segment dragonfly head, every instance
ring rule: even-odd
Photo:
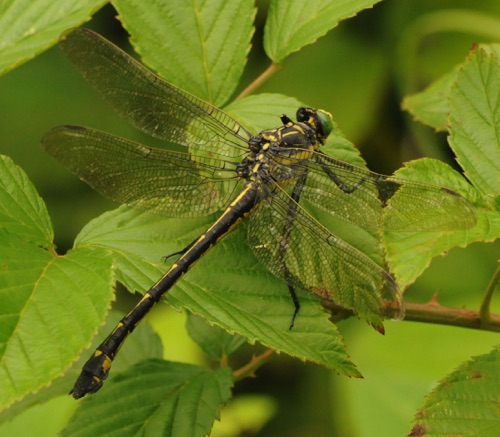
[[[318,110],[308,107],[300,107],[297,112],[297,116],[296,117],[298,122],[304,122],[312,126],[315,130],[317,134],[318,140],[323,144],[325,140],[332,131],[334,126],[333,121],[332,115],[330,113],[320,109]]]

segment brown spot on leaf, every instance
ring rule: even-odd
[[[412,429],[408,437],[417,437],[424,436],[427,432],[425,425],[421,424],[416,424]]]

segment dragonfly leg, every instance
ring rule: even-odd
[[[293,327],[295,322],[295,319],[300,309],[300,303],[296,293],[294,287],[290,285],[288,285],[289,292],[293,302],[295,308],[291,318],[289,329],[291,331]]]
[[[357,182],[353,186],[349,186],[340,179],[332,170],[322,159],[321,157],[318,157],[317,162],[326,175],[337,185],[337,187],[347,194],[351,194],[361,187],[364,182],[365,182],[367,178],[363,177]],[[351,168],[355,168],[354,166]]]
[[[349,194],[350,194],[354,192],[363,184],[366,179],[367,178],[363,177],[356,183],[353,186],[349,187],[340,180],[341,179],[335,178],[338,180],[333,180],[336,184],[344,193]],[[336,177],[337,176],[333,175],[334,176]]]
[[[194,240],[184,248],[181,250],[170,254],[163,257],[163,261],[165,262],[170,258],[178,255],[182,255],[185,253],[197,242],[198,238]]]
[[[289,123],[293,123],[293,122],[286,114],[282,114],[280,117],[280,118],[282,122],[285,126],[289,124]]]
[[[294,327],[295,320],[300,308],[300,303],[295,290],[292,284],[293,278],[291,273],[286,264],[285,255],[288,248],[288,243],[290,235],[292,231],[299,200],[307,178],[307,172],[304,172],[295,185],[291,194],[291,201],[290,201],[287,215],[283,230],[278,256],[281,261],[285,280],[288,285],[289,292],[294,305],[294,312],[293,312],[289,328],[290,330]]]
[[[325,166],[323,169],[328,176],[344,193],[349,194],[353,193],[354,192],[365,182],[366,178],[367,177],[362,177],[360,180],[350,187],[341,180],[330,168]]]

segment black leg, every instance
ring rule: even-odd
[[[367,177],[363,177],[356,183],[350,187],[343,182],[332,170],[329,166],[325,165],[325,158],[319,154],[317,157],[317,162],[326,175],[346,194],[350,194],[356,191],[365,181]]]
[[[196,239],[193,241],[187,246],[183,249],[177,252],[173,253],[170,254],[163,257],[163,261],[165,262],[170,258],[174,256],[181,255],[182,255],[188,251],[196,242],[199,239]]]
[[[292,316],[289,328],[291,331],[293,327],[295,322],[295,319],[299,311],[300,307],[300,303],[296,294],[294,287],[290,285],[288,285],[289,291],[295,308],[293,313]]]
[[[292,275],[286,264],[285,257],[286,251],[288,247],[288,242],[293,226],[300,196],[307,178],[307,172],[305,171],[295,185],[292,192],[287,214],[285,223],[283,229],[282,238],[280,243],[280,247],[278,252],[278,256],[282,264],[284,278],[288,286],[289,290],[294,306],[294,310],[289,328],[290,330],[293,328],[295,320],[300,308],[300,303],[292,283]]]

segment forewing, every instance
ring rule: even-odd
[[[380,199],[377,187],[371,173],[359,167],[335,159],[323,154],[315,154],[309,162],[308,177],[302,195],[302,200],[306,200],[335,217],[366,229],[378,229],[381,224],[383,204]]]
[[[59,44],[62,50],[90,83],[101,93],[111,106],[135,127],[152,136],[197,150],[226,157],[238,157],[245,153],[250,133],[231,117],[217,108],[161,79],[114,45],[95,33],[86,29],[79,28],[64,34]]]
[[[152,148],[120,138],[104,132],[77,126],[64,126],[55,128],[47,133],[42,140],[42,147],[50,154],[102,195],[113,200],[137,209],[161,215],[173,217],[194,217],[206,215],[216,211],[228,203],[237,182],[234,178],[234,164],[214,158],[197,157],[195,162],[188,154]]]
[[[356,249],[330,232],[290,198],[285,191],[275,185],[273,193],[264,198],[250,217],[249,232],[249,240],[250,246],[257,257],[271,272],[291,285],[302,287],[343,307],[353,310],[355,314],[375,325],[379,324],[382,317],[402,318],[403,312],[400,291],[391,276],[382,268]],[[287,238],[285,228],[291,224],[291,231]]]
[[[468,229],[475,225],[476,219],[472,205],[459,194],[445,188],[377,174],[356,166],[340,161],[321,153],[317,153],[307,164],[309,168],[307,181],[301,197],[335,217],[349,222],[366,229],[381,229],[404,232],[429,231],[450,231]]]

